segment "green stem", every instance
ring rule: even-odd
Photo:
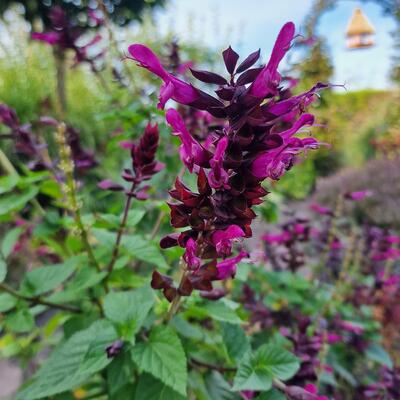
[[[111,260],[107,268],[108,272],[108,274],[111,274],[119,253],[120,244],[122,237],[126,224],[128,216],[132,201],[132,196],[128,194],[126,201],[124,209],[123,216],[117,235],[116,241],[114,247]],[[130,192],[132,194],[136,186],[136,183],[132,183],[132,186]]]
[[[24,295],[20,293],[8,285],[4,283],[0,283],[0,290],[8,293],[19,299],[25,300],[31,302],[35,304],[39,304],[58,309],[75,313],[81,313],[82,311],[81,309],[68,305],[54,303],[43,299],[39,297],[33,297]]]

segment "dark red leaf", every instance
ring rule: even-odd
[[[171,287],[173,282],[171,278],[167,276],[161,274],[156,270],[154,270],[152,275],[151,286],[154,289],[163,289]]]
[[[215,73],[207,71],[190,69],[191,72],[194,77],[199,80],[206,83],[221,85],[225,85],[228,83],[225,78]]]
[[[167,235],[160,240],[160,247],[163,249],[170,248],[178,245],[178,239],[180,235],[180,233],[175,233]]]
[[[226,50],[223,51],[223,56],[224,62],[228,72],[232,75],[234,71],[238,60],[239,59],[239,55],[229,46]]]
[[[260,68],[256,68],[250,69],[242,73],[237,80],[237,85],[245,85],[254,81],[255,79],[259,74],[262,71],[263,67],[258,67]]]
[[[252,53],[239,65],[236,71],[236,73],[240,73],[246,70],[256,63],[255,62],[259,59],[260,55],[260,48],[259,50]]]
[[[218,96],[220,98],[223,100],[227,101],[231,101],[233,97],[235,90],[235,88],[233,87],[223,87],[215,91],[215,92]]]
[[[181,296],[190,296],[193,290],[193,287],[189,278],[190,277],[185,277],[185,279],[181,283],[179,287],[178,292]]]

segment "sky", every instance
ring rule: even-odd
[[[157,12],[156,16],[157,24],[162,32],[173,30],[181,40],[193,40],[215,49],[225,48],[230,44],[238,52],[245,55],[261,47],[265,62],[267,60],[280,27],[286,22],[290,20],[296,24],[298,33],[302,33],[301,26],[314,0],[170,0],[166,8]],[[378,4],[347,0],[339,2],[335,8],[326,12],[319,21],[317,32],[327,40],[328,50],[335,68],[333,83],[344,84],[348,90],[356,90],[366,88],[384,89],[390,86],[389,74],[392,63],[393,45],[391,34],[395,28],[395,22],[393,18],[384,15]],[[356,6],[360,6],[376,30],[375,38],[376,44],[373,48],[358,50],[347,50],[345,46],[345,33],[348,22]]]

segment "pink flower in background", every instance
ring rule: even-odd
[[[333,216],[333,212],[331,208],[320,205],[316,203],[312,203],[310,207],[311,210],[321,215],[326,215]]]
[[[350,199],[348,200],[359,201],[366,199],[364,198],[370,197],[372,196],[372,192],[369,190],[362,190],[364,191],[360,191],[350,192],[345,194],[345,198]]]

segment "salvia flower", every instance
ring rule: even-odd
[[[131,158],[131,168],[123,170],[122,177],[126,182],[131,183],[131,188],[126,190],[124,186],[107,179],[100,182],[98,185],[101,189],[113,191],[124,191],[129,196],[134,197],[139,200],[143,200],[147,199],[147,194],[148,186],[141,186],[142,183],[150,179],[158,172],[164,168],[164,164],[156,160],[155,157],[159,142],[159,132],[157,124],[148,123],[143,134],[137,143],[131,142],[124,142],[123,147],[130,150]]]
[[[259,58],[259,50],[251,54],[239,64],[239,55],[230,47],[223,52],[223,58],[228,74],[227,78],[213,72],[191,69],[192,76],[202,82],[217,86],[216,98],[168,72],[154,53],[143,44],[132,44],[128,50],[133,60],[160,78],[164,82],[160,91],[158,107],[164,108],[169,99],[198,111],[206,111],[219,122],[210,130],[204,144],[197,141],[185,125],[185,121],[177,110],[171,108],[166,111],[166,120],[182,143],[179,150],[181,159],[189,172],[197,175],[197,191],[190,190],[179,178],[170,194],[174,202],[169,203],[172,227],[187,229],[179,234],[169,235],[161,240],[161,248],[178,245],[186,249],[184,261],[189,264],[179,287],[156,271],[151,285],[156,289],[163,289],[165,294],[189,295],[194,290],[212,290],[211,281],[226,279],[235,275],[237,264],[247,255],[242,249],[238,255],[233,254],[233,242],[252,235],[251,224],[256,215],[252,207],[263,202],[262,197],[268,193],[261,185],[266,178],[278,179],[293,166],[296,156],[304,150],[318,148],[318,142],[310,137],[295,137],[299,133],[304,134],[304,128],[314,125],[314,116],[304,113],[305,107],[313,101],[317,92],[328,85],[319,84],[303,94],[291,97],[281,84],[282,79],[277,69],[280,62],[291,46],[295,29],[294,24],[290,22],[283,26],[276,41],[269,62],[265,66],[252,68]]]

